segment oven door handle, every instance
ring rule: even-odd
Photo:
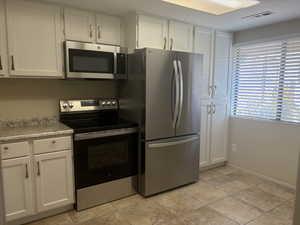
[[[124,129],[120,129],[105,131],[93,132],[87,133],[83,133],[75,134],[74,139],[76,141],[92,139],[99,138],[103,138],[107,137],[123,135],[130,134],[138,132],[138,128],[126,128]]]

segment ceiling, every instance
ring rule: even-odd
[[[215,28],[228,31],[236,31],[287,20],[295,18],[300,18],[300,5],[299,0],[262,0],[259,5],[218,16],[209,14],[191,9],[186,8],[167,3],[160,0],[83,0],[40,0],[43,1],[53,2],[69,6],[103,12],[107,14],[123,16],[132,11],[143,12],[150,14],[179,20],[191,23]],[[265,17],[241,19],[243,17],[258,13],[264,11],[271,11],[275,13]]]

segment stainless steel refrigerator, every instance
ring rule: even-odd
[[[140,137],[138,187],[138,192],[145,196],[148,196],[194,182],[198,181],[199,171],[199,159],[200,105],[200,79],[202,71],[202,55],[188,53],[150,49],[137,50],[128,56],[128,80],[120,82],[120,103],[121,107],[120,111],[122,116],[135,121],[139,124],[141,131]]]
[[[299,158],[298,169],[298,180],[296,194],[296,203],[294,213],[294,225],[300,225],[300,160]]]

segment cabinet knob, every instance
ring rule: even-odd
[[[52,144],[56,144],[56,140],[54,140],[53,139]]]
[[[8,147],[6,146],[2,149],[7,150],[8,150]]]

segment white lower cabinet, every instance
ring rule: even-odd
[[[72,156],[71,151],[61,151],[63,152],[48,153],[34,156],[34,160],[36,165],[37,171],[36,185],[37,195],[37,208],[39,212],[48,210],[69,204],[74,202],[73,184],[72,171]]]
[[[50,140],[48,137],[47,139],[29,140],[26,142],[7,143],[1,144],[0,149],[5,149],[5,154],[16,158],[2,159],[2,171],[4,187],[4,197],[6,213],[6,221],[16,220],[50,210],[70,205],[74,202],[74,188],[73,157],[72,148],[66,150],[66,148],[47,148],[48,151],[35,149],[41,145],[36,145],[36,142],[44,141],[46,142]],[[71,140],[71,136],[52,138],[51,140],[60,141],[64,140],[66,143],[60,146],[66,146]],[[30,146],[30,152],[22,150],[27,142]],[[20,148],[19,151],[23,154],[16,154],[16,148]],[[36,154],[33,152],[48,152],[49,153]],[[3,156],[3,151],[1,151]]]
[[[216,101],[203,103],[201,107],[201,128],[200,133],[201,137],[200,148],[200,168],[201,168],[228,161],[227,160],[227,146],[228,124],[228,105],[226,100],[218,100]]]
[[[29,156],[15,159],[8,159],[2,161],[2,170],[4,189],[5,202],[6,216],[6,220],[9,221],[21,218],[33,214],[34,210],[33,205],[33,182],[31,161]]]

